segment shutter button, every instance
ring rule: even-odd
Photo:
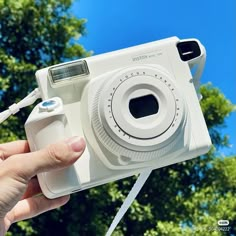
[[[49,100],[44,101],[40,103],[39,107],[40,111],[47,111],[49,112],[54,110],[59,106],[59,102],[53,99],[49,99]]]

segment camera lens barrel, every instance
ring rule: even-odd
[[[137,162],[147,161],[164,155],[174,146],[178,139],[178,132],[185,123],[186,116],[184,106],[184,102],[179,93],[173,78],[161,67],[153,66],[142,66],[130,67],[113,74],[109,81],[105,80],[98,91],[93,106],[92,124],[94,129],[94,133],[103,146],[112,153],[116,153],[122,156],[122,160]]]

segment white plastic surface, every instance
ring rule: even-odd
[[[70,135],[76,135],[86,137],[87,147],[82,157],[72,166],[73,170],[66,172],[55,172],[39,175],[40,184],[45,195],[52,198],[67,194],[74,191],[86,189],[136,174],[142,173],[118,212],[106,235],[111,235],[113,231],[135,198],[151,172],[151,170],[187,160],[205,153],[209,150],[211,142],[198,100],[198,95],[199,80],[204,66],[206,53],[204,48],[198,40],[194,39],[199,44],[201,52],[200,56],[184,63],[180,58],[176,46],[180,40],[176,37],[162,40],[85,59],[89,70],[89,75],[68,80],[64,80],[63,83],[53,83],[48,76],[48,68],[40,70],[36,73],[37,81],[44,100],[59,96],[65,105],[56,107],[40,108],[47,113],[40,113],[36,106],[26,123],[26,130],[31,150],[36,150],[65,136],[69,127],[72,131]],[[133,98],[145,95],[152,94],[159,102],[159,113],[138,121],[133,119],[128,110],[128,102]],[[151,76],[160,78],[158,82],[145,80],[150,74],[150,67],[155,68],[156,74]],[[146,74],[142,78],[137,76],[137,84],[130,80],[141,72]],[[198,66],[196,73],[192,75],[190,69],[194,66]],[[13,114],[18,108],[13,106],[10,110]],[[156,84],[156,90],[149,84]],[[126,83],[122,83],[126,79],[131,79]],[[165,78],[162,83],[160,77]]]
[[[27,137],[30,147],[31,151],[35,151],[44,148],[48,145],[55,142],[60,141],[66,138],[71,137],[71,133],[68,124],[63,108],[63,105],[61,99],[57,97],[55,97],[48,100],[42,102],[37,105],[32,112],[28,118],[26,122],[25,127]],[[69,167],[62,170],[42,173],[38,175],[39,184],[44,194],[49,198],[55,198],[60,196],[69,194],[74,191],[80,190],[80,183],[79,178],[76,172],[74,165]]]

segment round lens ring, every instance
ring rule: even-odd
[[[132,162],[141,162],[150,160],[165,155],[178,141],[179,134],[186,120],[186,115],[184,102],[171,75],[161,66],[137,66],[126,68],[113,72],[113,76],[105,77],[103,83],[101,83],[100,88],[95,95],[94,102],[92,108],[92,116],[91,120],[94,134],[101,145],[110,152],[129,159]],[[137,111],[138,107],[143,104],[141,111]],[[146,105],[151,106],[151,109],[146,107]],[[114,163],[117,161],[114,158]]]

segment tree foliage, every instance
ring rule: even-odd
[[[202,109],[211,135],[214,146],[208,154],[189,161],[159,169],[154,171],[137,198],[115,231],[114,235],[200,235],[224,235],[219,231],[210,231],[217,226],[217,220],[226,219],[230,221],[231,233],[235,233],[236,205],[235,195],[236,189],[236,156],[226,158],[216,157],[217,148],[227,146],[228,142],[227,136],[222,135],[225,118],[234,110],[234,106],[224,96],[219,90],[209,84],[202,86],[201,91],[203,98],[201,102]],[[60,62],[90,55],[78,42],[78,38],[85,33],[85,20],[75,18],[70,12],[71,0],[20,0],[16,1],[10,0],[0,0],[0,110],[4,109],[11,104],[21,99],[36,86],[34,78],[34,74],[37,69]],[[114,216],[134,183],[136,177],[127,179],[108,184],[74,194],[67,205],[59,209],[44,214],[31,220],[19,222],[12,226],[8,235],[69,235],[73,236],[82,235],[104,235]],[[25,137],[23,125],[31,109],[25,109],[18,115],[12,117],[1,125],[0,143]]]
[[[36,86],[34,76],[36,70],[46,66],[51,65],[70,59],[88,56],[89,54],[82,46],[77,43],[77,39],[85,33],[85,19],[78,19],[71,15],[69,9],[71,5],[71,0],[44,0],[40,1],[30,0],[0,0],[0,86],[1,90],[0,95],[0,109],[2,110],[16,101],[18,101],[25,96],[27,92],[32,90]],[[25,137],[23,125],[26,118],[29,113],[29,109],[24,109],[18,117],[13,117],[2,125],[1,130],[1,140],[6,141]]]

